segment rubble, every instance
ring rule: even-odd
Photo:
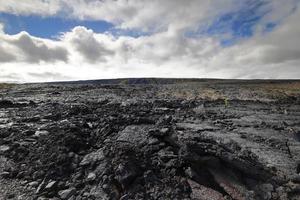
[[[300,163],[300,145],[298,136],[300,108],[299,95],[292,98],[278,98],[271,95],[269,101],[246,100],[241,98],[231,99],[240,95],[225,84],[217,85],[219,91],[233,92],[226,107],[222,99],[186,99],[160,95],[163,89],[177,91],[176,84],[163,86],[161,90],[156,85],[136,85],[58,84],[54,86],[50,84],[29,84],[16,86],[10,91],[4,94],[0,103],[0,144],[0,199],[22,199],[27,200],[48,199],[69,199],[73,200],[104,199],[188,199],[221,200],[229,199],[242,200],[262,199],[269,200],[295,200],[300,198]],[[29,89],[34,88],[34,93]]]

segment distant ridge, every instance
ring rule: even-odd
[[[130,84],[128,85],[143,84],[147,85],[150,84],[171,84],[184,83],[197,82],[201,82],[216,81],[219,79],[206,79],[188,78],[119,78],[115,79],[108,79],[88,80],[71,81],[61,82],[56,82],[58,83],[83,84],[117,84],[115,85],[122,84]]]
[[[277,79],[219,79],[199,78],[119,78],[115,79],[107,79],[89,80],[67,81],[53,82],[49,82],[47,83],[66,84],[88,84],[119,85],[136,85],[167,84],[172,84],[193,83],[226,83],[230,84],[237,83],[258,84],[256,83],[291,83],[296,81],[300,81],[300,80],[282,79],[283,80]]]

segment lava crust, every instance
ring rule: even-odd
[[[37,200],[53,199],[88,200],[175,199],[226,200],[230,199],[239,200],[296,200],[300,198],[300,81],[224,81],[218,80],[186,81],[146,81],[142,79],[137,83],[115,81],[113,84],[98,82],[59,83],[14,85],[0,90],[0,199]]]

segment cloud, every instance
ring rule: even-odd
[[[298,38],[300,34],[299,21],[300,14],[300,10],[298,9],[291,15],[283,20],[280,25],[271,32],[267,34],[259,33],[247,41],[242,44],[237,48],[243,49],[246,54],[240,57],[240,58],[246,62],[256,62],[260,64],[276,64],[289,62],[300,61],[300,42]]]
[[[284,18],[288,17],[293,10],[297,9],[297,8],[299,5],[299,1],[297,0],[285,0],[284,2],[281,0],[270,0],[266,1],[268,3],[266,8],[272,12],[268,12],[264,17],[264,21],[272,21],[277,22],[275,21],[280,21]]]
[[[6,58],[6,61],[10,61],[14,59],[15,61],[24,62],[34,63],[45,62],[53,62],[60,61],[67,62],[68,58],[68,51],[63,47],[58,42],[44,39],[37,38],[30,35],[26,32],[22,32],[16,35],[0,34],[0,39],[2,43],[6,50],[4,53],[9,56],[2,56]],[[3,46],[0,51],[4,49]]]
[[[24,1],[14,0],[6,0],[4,1],[0,1],[0,12],[11,13],[11,14],[22,15],[34,15],[49,16],[57,14],[62,8],[61,1],[59,0],[28,0]]]
[[[0,34],[3,34],[4,32],[4,24],[0,23]]]
[[[177,0],[154,0],[150,1],[146,0],[118,0],[114,1],[106,0],[101,1],[93,0],[86,1],[79,0],[75,0],[76,3],[68,5],[71,12],[71,17],[83,19],[105,20],[113,23],[124,29],[139,29],[145,31],[153,31],[164,30],[170,27],[179,29],[181,28],[190,27],[196,23],[207,23],[209,18],[211,18],[221,14],[233,6],[233,0],[217,0],[213,1],[205,0],[191,0],[187,1]]]
[[[5,62],[10,62],[16,59],[16,58],[12,53],[11,55],[8,51],[7,53],[6,51],[0,44],[0,63]]]
[[[64,39],[68,41],[79,53],[81,53],[88,62],[94,63],[98,61],[105,61],[106,57],[112,55],[114,52],[106,48],[106,47],[101,40],[97,40],[94,36],[94,32],[91,30],[86,29],[88,28],[83,27],[79,26],[81,27],[75,27],[71,32],[64,35]]]
[[[2,43],[0,43],[0,63],[9,62],[15,60],[15,56],[12,54],[6,51],[8,50],[4,48]],[[0,23],[0,34],[4,34],[4,25]]]
[[[18,82],[19,79],[20,81],[21,76],[20,78],[20,74],[9,72],[3,72],[1,69],[0,74],[0,80],[4,82]]]
[[[68,16],[80,19],[99,19],[112,22],[120,29],[142,30],[149,33],[138,37],[121,35],[117,36],[109,32],[97,33],[85,27],[79,26],[61,34],[60,38],[52,39],[37,38],[25,32],[14,35],[10,35],[3,32],[0,25],[0,81],[43,81],[133,77],[193,77],[238,78],[300,78],[300,52],[299,27],[300,12],[293,0],[288,0],[289,7],[283,1],[275,0],[265,0],[264,15],[260,13],[260,19],[252,25],[253,35],[236,41],[233,45],[227,46],[222,45],[221,41],[226,34],[233,34],[228,24],[229,31],[216,35],[198,32],[210,26],[212,22],[229,13],[237,12],[246,5],[237,0],[209,1],[189,0],[191,1],[173,0],[152,1],[136,0],[99,1],[93,0],[74,0],[72,4],[67,5],[67,0],[56,0],[56,5],[60,7],[44,14],[50,15],[54,13],[69,12]],[[24,6],[15,4],[18,8],[10,9],[19,14],[38,14],[39,10],[26,11]],[[265,31],[264,27],[271,22],[277,25],[270,31]],[[283,11],[273,6],[282,6]],[[47,4],[51,1],[42,1]],[[255,2],[252,0],[247,0],[247,2]]]
[[[9,13],[19,15],[29,15],[50,16],[59,15],[70,18],[82,20],[103,20],[113,23],[123,29],[139,29],[145,31],[157,31],[167,29],[170,25],[174,28],[178,28],[190,27],[196,23],[207,23],[207,20],[225,12],[234,6],[234,0],[217,0],[213,1],[207,0],[191,0],[187,1],[179,0],[154,0],[150,1],[146,0],[74,0],[28,0],[26,1],[12,0],[0,2],[0,12]]]

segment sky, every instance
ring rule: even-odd
[[[246,79],[300,79],[300,0],[146,0],[6,0],[0,2],[0,82],[36,82],[136,77],[229,78]]]

